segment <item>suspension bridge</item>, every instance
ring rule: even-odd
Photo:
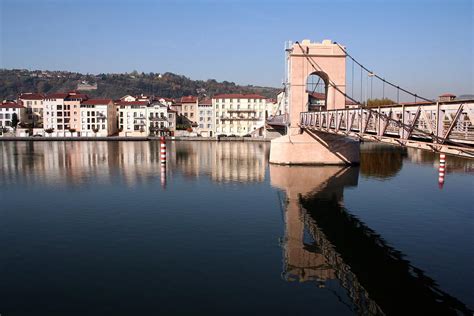
[[[358,163],[359,147],[359,140],[381,142],[470,158],[474,158],[474,99],[457,100],[448,95],[445,99],[435,101],[401,87],[370,70],[348,53],[343,45],[327,40],[317,43],[305,41],[286,44],[286,68],[285,93],[280,105],[282,114],[271,117],[266,123],[272,127],[285,127],[287,134],[272,141],[270,162],[281,164],[343,164]],[[318,77],[316,84],[308,78]]]

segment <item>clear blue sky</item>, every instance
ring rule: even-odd
[[[198,1],[184,0],[168,1],[118,0],[114,1],[84,0],[80,1],[1,0],[1,44],[0,67],[76,71],[86,73],[145,71],[143,72],[174,72],[195,79],[212,79],[233,81],[242,84],[265,85],[279,87],[284,75],[284,41],[289,40],[301,40],[307,38],[313,40],[331,39],[345,45],[350,53],[379,74],[423,95],[432,97],[444,92],[473,93],[474,54],[473,1],[454,0],[434,1],[265,1]]]

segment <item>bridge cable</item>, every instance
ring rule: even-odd
[[[351,55],[344,49],[345,48],[338,43],[336,41],[335,44],[339,46],[339,47],[345,54],[362,68],[368,72],[373,74],[373,76],[374,76],[385,83],[385,82],[390,85],[402,91],[415,97],[417,97],[425,101],[433,102],[433,100],[426,98],[420,96],[415,93],[409,91],[400,87],[389,81],[384,79],[368,69],[359,62]]]
[[[368,107],[366,107],[358,101],[349,96],[341,90],[335,83],[328,79],[329,84],[337,91],[350,100],[354,102],[358,105],[375,114],[385,118],[389,121],[393,122],[397,125],[401,127],[408,128],[405,124],[398,121],[387,115],[380,112],[374,110]],[[309,56],[304,50],[300,43],[297,40],[295,43],[299,46],[303,54],[314,70],[324,72],[321,66]],[[444,138],[437,136],[432,133],[430,134],[418,128],[412,128],[412,131],[416,131],[429,136],[438,141]],[[433,101],[426,99],[426,101],[433,102]],[[385,80],[388,84],[392,84]],[[397,90],[397,94],[399,94],[399,90]],[[470,147],[468,146],[460,146],[463,147]],[[361,67],[361,75],[362,73],[362,69]],[[359,64],[362,68],[363,67],[363,66]],[[363,68],[367,71],[365,67]],[[400,90],[404,90],[400,88]]]

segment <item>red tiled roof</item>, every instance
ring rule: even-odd
[[[131,102],[124,101],[120,101],[115,104],[117,105],[121,105],[119,106],[126,105],[145,105],[145,106],[149,105],[149,102],[147,101],[129,101]]]
[[[19,97],[19,99],[28,100],[34,100],[43,99],[45,95],[41,93],[22,93]]]
[[[198,98],[195,96],[184,96],[182,97],[181,98],[181,103],[194,103],[196,102]]]
[[[455,97],[457,96],[449,93],[446,93],[439,96],[440,97]]]
[[[309,93],[310,96],[318,100],[325,100],[326,98],[325,94],[316,92],[311,92],[313,93]]]
[[[69,93],[67,97],[67,98],[80,99],[87,99],[88,97],[88,95],[86,94],[77,93],[73,92],[74,93]]]
[[[199,101],[199,105],[212,105],[212,100],[210,99],[204,99],[201,101]]]
[[[357,105],[357,103],[349,99],[346,99],[345,104],[348,105]]]
[[[113,99],[89,99],[82,102],[81,101],[81,105],[106,105],[113,101],[111,100]]]
[[[266,99],[263,96],[255,94],[218,94],[213,97],[213,99]]]
[[[24,108],[24,106],[22,106],[22,105],[15,102],[3,102],[5,103],[0,103],[0,108]]]
[[[49,94],[44,97],[46,99],[63,99],[67,97],[68,95],[68,93],[51,93],[53,94]]]

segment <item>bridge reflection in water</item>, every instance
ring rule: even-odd
[[[351,300],[354,313],[375,315],[384,314],[394,315],[413,314],[472,314],[465,304],[441,290],[434,280],[412,265],[401,252],[388,245],[382,237],[345,209],[343,202],[344,187],[356,186],[358,181],[359,167],[347,167],[327,166],[317,167],[295,166],[291,167],[270,165],[271,185],[286,191],[285,229],[283,271],[284,278],[288,281],[313,281],[323,288],[328,280],[337,279]],[[392,172],[385,170],[385,175],[377,174],[377,177],[390,176],[397,173],[401,166],[402,158],[391,166]],[[369,174],[370,166],[363,166]],[[305,237],[306,233],[310,236],[310,241]]]

